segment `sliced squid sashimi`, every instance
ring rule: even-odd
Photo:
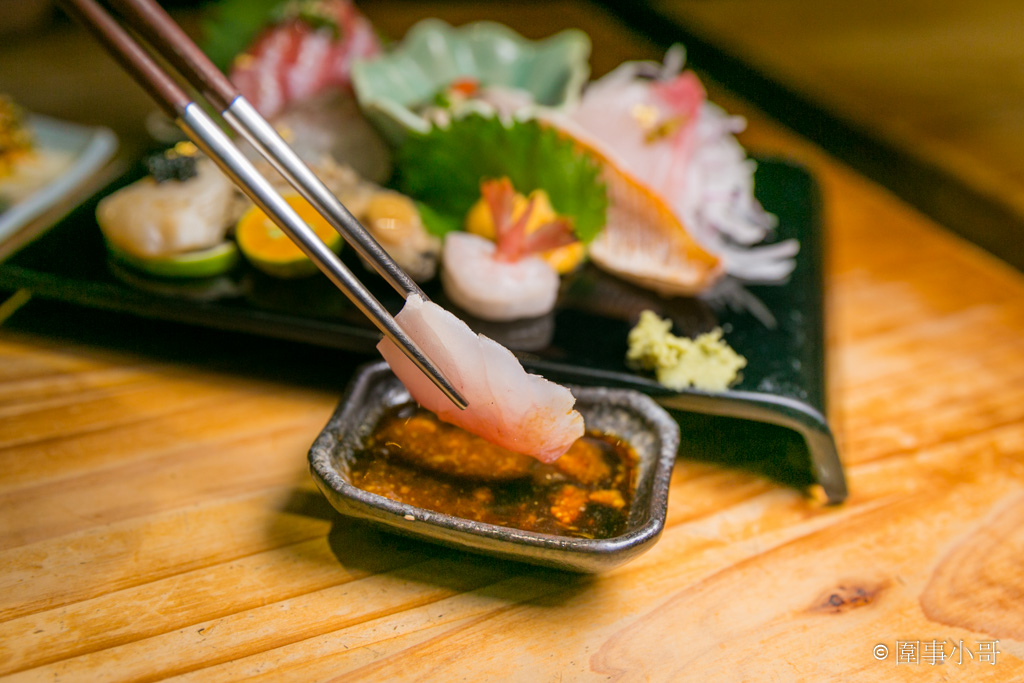
[[[543,462],[551,462],[563,454],[584,432],[584,418],[573,409],[575,399],[567,388],[527,372],[510,351],[487,337],[475,334],[464,322],[439,306],[412,294],[395,318],[407,333],[436,364],[468,402],[469,408],[460,410],[388,339],[381,340],[378,349],[415,400],[442,419],[507,449],[532,456]]]
[[[540,316],[552,310],[556,302],[560,284],[559,275],[550,265],[537,256],[528,256],[509,262],[496,258],[497,245],[486,238],[463,232],[452,232],[446,236],[442,254],[442,282],[446,295],[459,307],[479,318],[491,321],[506,321]]]

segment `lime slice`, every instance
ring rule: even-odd
[[[191,251],[166,257],[142,258],[128,253],[108,242],[107,247],[112,257],[116,260],[139,271],[159,277],[181,279],[211,277],[225,273],[233,268],[239,260],[238,249],[233,242],[225,241],[215,246],[205,249]]]
[[[319,271],[316,266],[285,233],[274,224],[260,208],[254,206],[243,215],[236,226],[236,239],[240,249],[248,261],[260,270],[272,276],[282,278],[296,278],[309,276]],[[328,247],[335,251],[339,250],[342,244],[340,234],[300,195],[288,195],[283,198]]]

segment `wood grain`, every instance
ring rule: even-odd
[[[586,577],[487,559],[393,537],[337,516],[312,486],[304,453],[332,410],[342,387],[288,379],[310,375],[302,360],[275,356],[282,378],[256,372],[270,354],[241,337],[201,336],[207,346],[161,355],[185,338],[114,347],[94,344],[88,336],[54,338],[30,324],[34,303],[0,329],[0,676],[12,681],[445,680],[686,680],[767,681],[1018,680],[1024,677],[1021,564],[1024,554],[1024,277],[962,242],[801,139],[778,128],[712,83],[712,97],[751,122],[743,142],[760,154],[777,154],[807,165],[821,184],[825,209],[830,419],[839,439],[853,495],[835,509],[748,473],[680,459],[673,474],[667,528],[653,551],[605,575]],[[562,3],[491,14],[529,33],[575,24],[597,36],[595,60],[612,61],[650,49],[590,6]],[[961,642],[977,654],[979,642],[999,639],[997,662],[896,665],[896,640]],[[366,5],[375,21],[394,35],[428,13],[469,20],[475,6],[406,3]],[[226,370],[206,361],[215,354],[238,357]],[[881,643],[890,649],[882,661],[871,653]]]

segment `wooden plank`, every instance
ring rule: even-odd
[[[165,405],[163,410],[148,415],[126,412],[123,405],[109,404],[107,410],[120,413],[119,421],[77,430],[62,430],[32,441],[0,449],[0,466],[6,471],[0,491],[67,479],[130,460],[143,460],[182,450],[182,441],[191,447],[214,448],[233,439],[242,438],[248,428],[265,420],[272,424],[306,418],[322,427],[333,406],[335,396],[327,401],[307,401],[286,389],[276,396],[229,393],[189,397],[182,405]]]
[[[192,624],[185,628],[111,647],[33,669],[25,680],[63,677],[101,681],[139,680],[162,677],[232,660],[254,650],[261,651],[285,645],[349,625],[366,622],[433,602],[491,581],[503,571],[503,564],[456,555],[454,559],[444,558],[377,575],[209,621]],[[422,581],[430,576],[430,584]]]
[[[414,550],[393,547],[394,553],[375,555],[377,561],[351,568],[339,566],[332,548],[339,538],[354,548],[380,544],[381,540],[372,534],[345,529],[330,540],[323,536],[190,571],[180,572],[162,579],[7,621],[0,626],[0,674],[26,669],[141,640],[176,630],[180,625],[203,623],[348,583],[424,559]],[[29,646],[11,650],[9,645],[20,640]]]
[[[0,576],[0,619],[8,619],[94,597],[182,573],[325,535],[330,527],[322,497],[314,493],[306,479],[293,486],[284,485],[272,490],[230,499],[217,499],[127,521],[106,525],[1,552],[3,572]]]
[[[258,428],[236,433],[229,439],[168,448],[157,457],[134,458],[119,465],[93,471],[71,479],[66,478],[0,495],[0,504],[16,522],[0,533],[0,548],[11,548],[107,524],[114,524],[137,517],[173,510],[215,498],[227,498],[277,487],[283,481],[301,481],[307,472],[302,462],[309,445],[307,435],[321,429],[325,420],[307,417],[282,419],[276,413],[263,417]]]

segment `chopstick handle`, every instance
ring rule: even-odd
[[[173,119],[182,115],[191,99],[178,83],[164,72],[146,51],[142,49],[122,27],[93,0],[57,0],[67,12],[86,26],[117,60],[167,113]]]
[[[151,45],[216,106],[229,124],[249,141],[328,221],[391,286],[405,297],[415,294],[428,301],[425,294],[284,141],[277,132],[248,102],[168,14],[153,0],[107,0],[133,28],[148,40]]]
[[[191,81],[219,111],[224,111],[239,94],[238,90],[159,4],[152,0],[107,0],[133,29],[143,36],[153,46],[159,48],[163,57],[168,60],[177,71]]]

